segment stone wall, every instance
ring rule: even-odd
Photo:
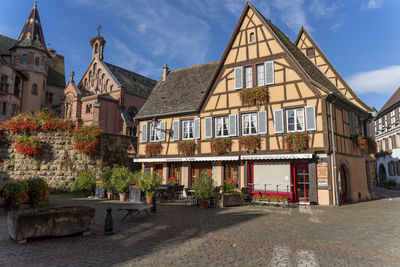
[[[87,169],[93,171],[101,171],[103,167],[116,164],[128,166],[132,169],[139,169],[141,166],[134,165],[132,158],[136,154],[137,138],[135,137],[113,134],[101,134],[99,149],[95,154],[90,156],[80,153],[73,148],[72,140],[72,134],[63,132],[36,133],[35,135],[40,138],[43,143],[43,148],[38,158],[32,158],[18,154],[14,147],[14,141],[17,136],[9,134],[3,131],[0,135],[0,178],[9,176],[11,179],[40,177],[47,181],[52,189],[65,190],[69,190],[75,183],[75,179],[78,172]]]

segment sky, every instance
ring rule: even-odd
[[[65,57],[65,68],[68,82],[70,71],[76,72],[75,81],[79,81],[89,65],[91,58],[91,48],[88,41],[96,35],[98,24],[102,25],[101,35],[106,39],[104,55],[105,61],[149,77],[158,80],[162,72],[162,66],[166,64],[173,69],[219,60],[223,53],[237,23],[246,2],[241,0],[71,0],[38,0],[38,8],[47,45]],[[400,17],[397,13],[400,9],[400,0],[255,0],[251,3],[284,32],[293,42],[303,24],[334,66],[363,101],[379,110],[400,85]],[[0,14],[0,33],[16,40],[33,5],[34,0],[0,0],[1,5]]]

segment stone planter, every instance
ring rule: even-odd
[[[51,236],[53,237],[64,236],[81,233],[86,234],[90,234],[91,227],[94,223],[95,209],[81,206],[71,206],[73,207],[50,208],[31,209],[8,212],[7,220],[8,232],[11,239],[15,240],[19,243],[25,243],[30,238],[34,238]]]
[[[226,207],[235,206],[239,206],[243,204],[242,196],[238,194],[225,194],[223,195],[222,196],[222,206]]]
[[[137,188],[130,187],[129,192],[129,201],[135,203],[140,203],[142,198],[141,194],[141,190]]]

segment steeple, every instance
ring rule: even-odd
[[[34,1],[34,6],[31,11],[27,19],[18,39],[14,47],[19,47],[36,48],[42,50],[47,51],[47,48],[45,42],[44,36],[42,30],[40,19],[37,7],[37,0]]]
[[[99,34],[90,40],[90,44],[92,48],[92,60],[96,59],[96,58],[102,61],[104,57],[104,47],[106,42],[104,38],[101,35],[100,29],[102,28],[100,24],[97,29],[98,33]]]

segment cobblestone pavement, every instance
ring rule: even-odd
[[[293,208],[246,206],[231,208],[203,210],[194,206],[185,206],[181,204],[158,204],[158,212],[150,216],[142,215],[135,221],[131,220],[121,223],[124,212],[115,211],[120,207],[128,205],[116,202],[74,198],[65,196],[52,196],[51,203],[56,206],[77,204],[96,207],[96,222],[92,236],[77,236],[29,241],[25,244],[19,245],[8,239],[5,214],[0,214],[0,266],[185,266],[400,266],[400,191],[380,191],[377,195],[388,198],[339,207],[305,206]],[[103,236],[105,211],[110,205],[113,209],[115,235]]]

